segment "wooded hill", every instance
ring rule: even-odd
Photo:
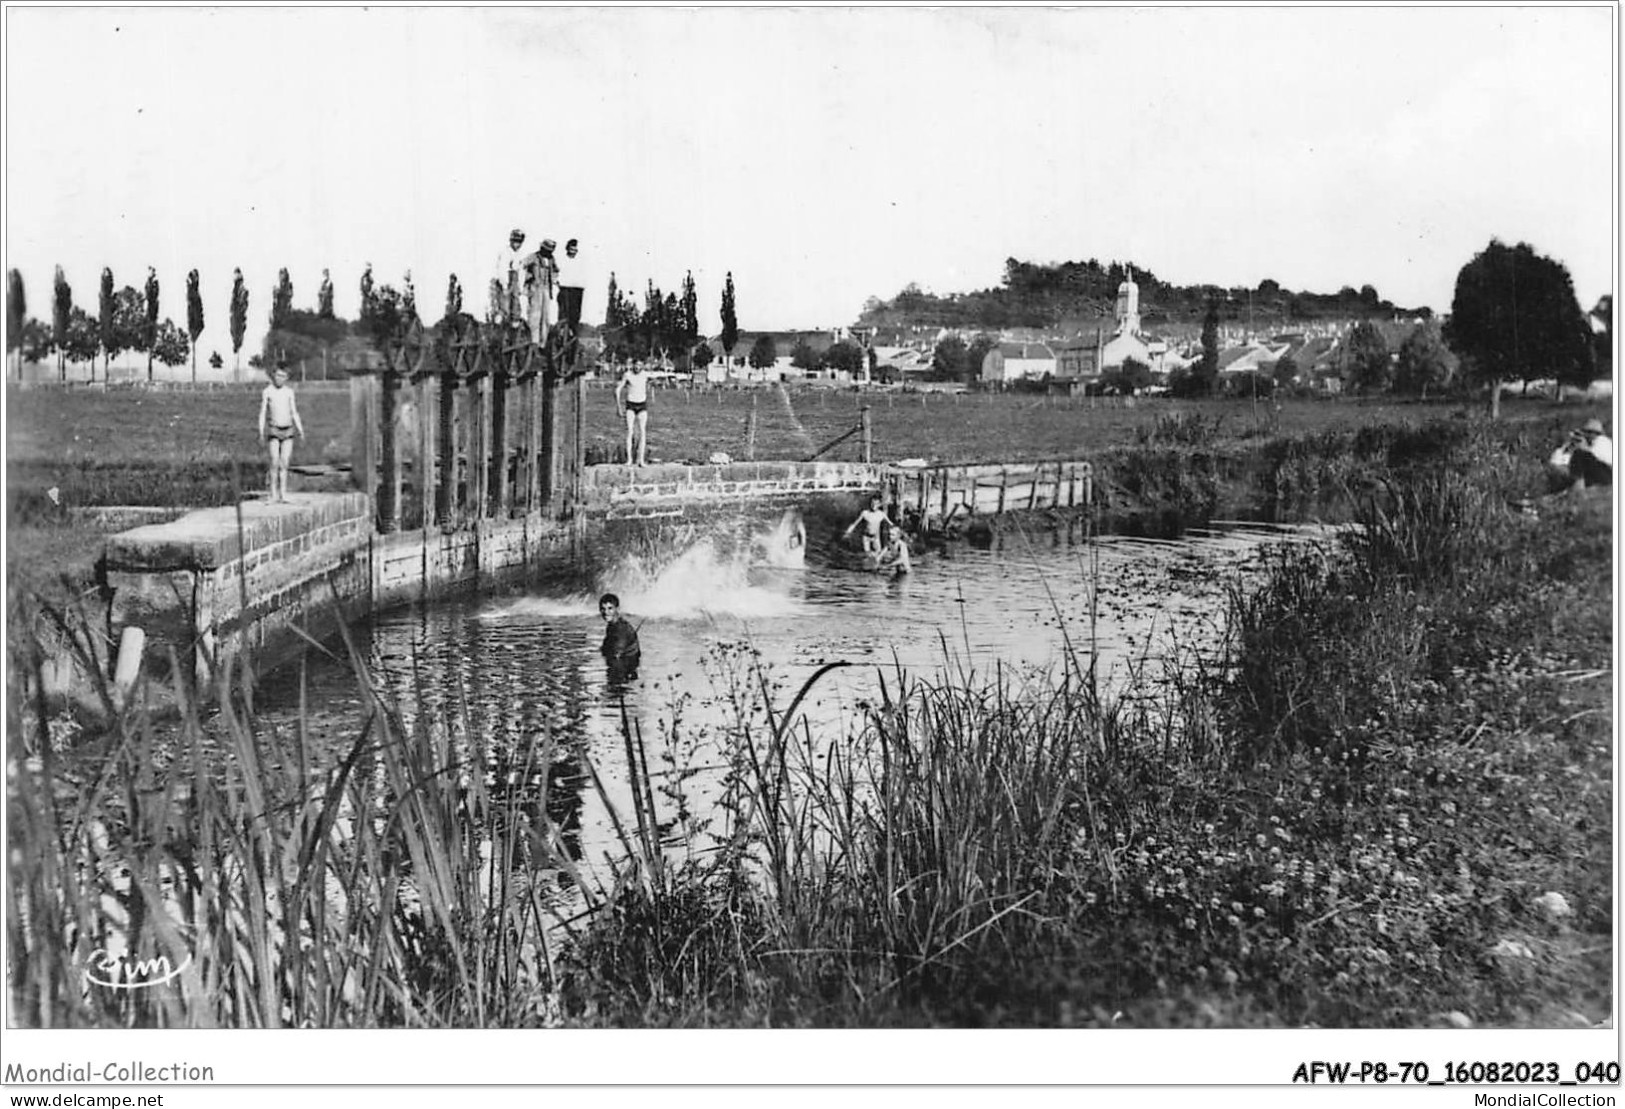
[[[921,327],[993,331],[1024,328],[1069,332],[1090,330],[1113,321],[1117,291],[1131,269],[1138,288],[1142,321],[1147,328],[1201,324],[1210,298],[1217,298],[1222,321],[1246,321],[1250,312],[1254,326],[1260,330],[1318,320],[1376,318],[1398,315],[1431,316],[1429,308],[1401,308],[1382,298],[1372,286],[1345,287],[1335,294],[1294,292],[1267,278],[1256,288],[1223,288],[1211,285],[1179,286],[1163,282],[1150,268],[1131,262],[1068,261],[1053,265],[1008,259],[1001,286],[973,292],[940,295],[924,292],[912,283],[888,301],[872,297],[865,305],[856,325],[893,333]]]

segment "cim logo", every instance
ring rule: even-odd
[[[134,959],[122,954],[112,954],[102,948],[91,952],[90,963],[84,974],[88,982],[105,988],[128,990],[146,989],[162,985],[175,979],[192,964],[192,954],[188,954],[182,963],[173,966],[168,956],[162,955],[148,959]]]

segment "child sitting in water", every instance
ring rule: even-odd
[[[911,559],[908,541],[901,528],[893,525],[886,528],[887,538],[876,562],[876,570],[880,572],[891,572],[898,574],[911,572]]]

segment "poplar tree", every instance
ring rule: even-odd
[[[318,316],[323,319],[334,319],[333,300],[333,289],[329,270],[324,268],[322,272],[322,280],[318,293]]]
[[[156,344],[158,327],[160,288],[155,269],[149,266],[149,271],[144,290],[145,321],[142,331],[143,345],[148,355],[147,371],[149,384],[153,379],[154,348]]]
[[[738,323],[736,309],[734,284],[730,270],[726,276],[721,303],[721,317],[722,327],[720,342],[727,357],[731,360],[733,350],[739,338]]]
[[[240,371],[240,352],[246,329],[249,296],[240,267],[234,270],[233,288],[231,298],[230,332],[233,346],[234,360],[234,373]]]
[[[461,315],[463,303],[463,292],[457,275],[453,272],[450,276],[447,293],[445,316],[447,320],[454,320]]]
[[[699,337],[699,327],[697,309],[697,294],[692,272],[688,271],[685,275],[680,302],[680,324],[682,345],[685,350],[691,348]]]
[[[270,326],[272,330],[281,330],[291,311],[294,293],[289,271],[284,267],[279,270],[277,285],[273,293],[270,315]]]
[[[65,360],[73,309],[71,289],[66,279],[62,268],[59,264],[55,269],[53,307],[53,337],[59,358],[59,379],[65,381]]]
[[[110,370],[110,357],[115,345],[116,331],[116,304],[114,290],[114,277],[110,267],[104,267],[101,275],[99,294],[99,333],[104,359],[104,380],[108,377]]]
[[[205,326],[204,312],[200,289],[200,274],[195,268],[189,272],[187,280],[187,330],[191,347],[192,379],[196,384],[197,362],[197,341]]]
[[[19,271],[13,267],[8,273],[7,312],[7,345],[17,351],[17,371],[19,381],[22,376],[22,345],[24,329],[26,321],[26,302],[23,279]]]

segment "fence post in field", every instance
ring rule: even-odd
[[[866,464],[872,463],[873,457],[873,434],[871,409],[867,404],[861,407],[860,417],[862,461]]]
[[[757,431],[757,421],[758,417],[756,396],[753,391],[751,408],[747,414],[746,423],[746,452],[745,456],[748,461],[755,461],[755,451]]]

